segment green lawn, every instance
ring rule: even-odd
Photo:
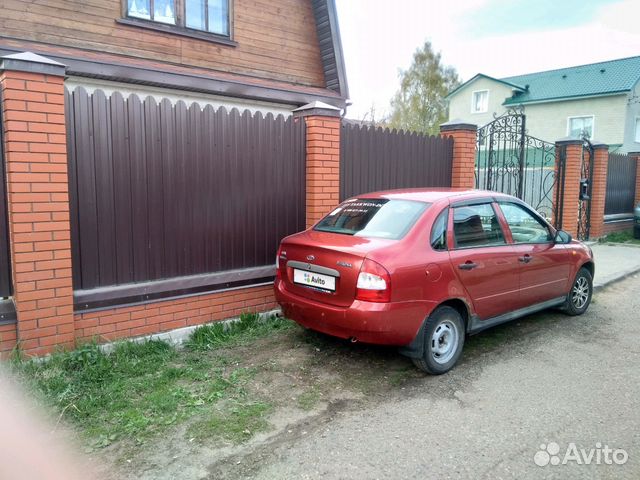
[[[12,363],[12,370],[34,393],[40,402],[50,407],[65,420],[79,427],[86,437],[88,450],[105,447],[118,440],[129,440],[140,443],[174,425],[198,415],[198,421],[191,426],[194,437],[217,436],[237,443],[265,427],[265,417],[271,409],[270,404],[262,399],[248,396],[245,387],[256,372],[251,366],[240,366],[227,356],[215,353],[218,348],[245,343],[273,332],[293,328],[293,322],[278,318],[259,320],[257,315],[243,315],[239,321],[232,323],[219,323],[200,327],[195,330],[184,348],[178,349],[163,341],[127,342],[117,343],[112,353],[106,353],[95,344],[87,344],[74,351],[54,354],[46,361],[21,360],[18,355]]]
[[[640,245],[640,239],[635,239],[633,235],[633,231],[631,230],[626,231],[611,233],[599,241],[603,242],[622,243]]]

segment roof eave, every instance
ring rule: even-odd
[[[481,73],[478,73],[462,84],[448,94],[444,99],[448,99],[462,89],[469,85],[475,81],[479,78],[485,78],[496,82],[510,87],[516,90],[524,92],[527,89],[519,85],[515,84]]]
[[[327,87],[337,92],[345,100],[349,98],[349,93],[342,45],[335,0],[312,0],[312,4],[319,43],[323,29],[328,26],[330,37],[330,42],[325,46],[319,44],[325,78],[333,76],[337,77],[337,89],[331,87],[327,85]],[[325,25],[323,21],[324,15],[325,14],[329,24]],[[335,73],[333,63],[333,62],[335,62]]]
[[[556,97],[544,99],[514,101],[510,102],[511,98],[505,100],[502,104],[503,106],[524,105],[529,104],[550,103],[571,100],[594,98],[621,95],[627,93],[632,90],[628,89],[596,94],[574,95],[570,96]]]

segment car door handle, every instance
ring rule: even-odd
[[[522,263],[528,264],[533,258],[531,255],[527,254],[523,255],[525,256],[519,257],[519,261]]]
[[[471,270],[477,267],[478,266],[476,263],[469,261],[466,262],[462,264],[459,264],[458,268],[462,270]]]

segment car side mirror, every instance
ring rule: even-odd
[[[572,239],[572,237],[569,233],[562,230],[558,230],[555,235],[554,242],[558,244],[567,244],[571,243]]]

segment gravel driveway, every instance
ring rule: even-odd
[[[547,312],[501,327],[490,335],[501,340],[498,346],[483,353],[466,355],[458,367],[444,376],[415,378],[363,408],[343,409],[328,422],[307,426],[307,432],[251,449],[226,461],[209,465],[210,478],[308,479],[492,478],[587,478],[640,479],[640,282],[640,276],[635,276],[599,292],[587,315],[571,318],[555,312]],[[620,462],[627,457],[624,465],[604,464],[614,456],[604,448],[625,450],[616,454],[615,459]],[[591,465],[578,464],[575,454],[582,455],[581,448],[587,456],[591,454]],[[569,463],[562,464],[571,445]],[[541,463],[561,463],[537,466],[534,457]]]

